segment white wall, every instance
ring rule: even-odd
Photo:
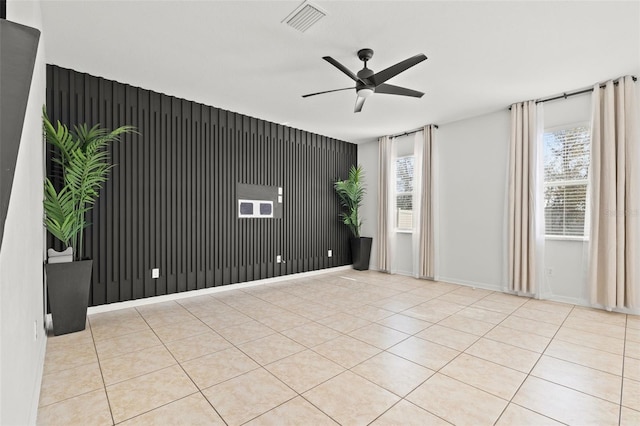
[[[358,145],[358,163],[363,166],[367,188],[367,192],[362,205],[360,213],[364,220],[361,232],[362,236],[373,238],[370,265],[370,269],[379,270],[378,258],[377,241],[378,236],[377,232],[378,210],[378,193],[379,165],[378,158],[379,154],[378,149],[378,141]]]
[[[443,125],[436,131],[435,157],[437,206],[436,217],[436,278],[443,281],[499,290],[503,288],[506,275],[506,266],[504,261],[506,174],[510,121],[507,108],[502,111]],[[366,170],[369,192],[362,209],[364,220],[363,235],[374,236],[374,242],[378,238],[376,225],[378,218],[377,194],[378,186],[378,142],[372,142],[358,145],[358,160]],[[393,265],[397,272],[412,275],[411,234],[397,234]],[[371,269],[378,269],[376,250],[372,254]]]
[[[371,259],[370,269],[379,270],[377,244],[378,240],[377,225],[379,213],[378,209],[379,165],[379,152],[378,141],[358,145],[358,161],[363,167],[366,173],[365,178],[367,186],[367,194],[364,201],[361,212],[364,222],[361,235],[374,237]],[[393,239],[390,243],[394,249],[391,258],[391,270],[395,273],[406,275],[413,275],[412,233],[392,233]],[[399,138],[397,145],[397,156],[413,155],[414,139],[412,135],[405,138]]]
[[[43,238],[42,213],[43,151],[41,111],[45,99],[46,69],[44,55],[43,40],[41,36],[17,162],[13,185],[5,226],[4,237],[0,252],[0,425],[18,425],[35,424],[46,342],[43,321]],[[40,3],[35,1],[9,1],[7,7],[7,18],[12,21],[41,29]]]
[[[506,228],[504,224],[508,149],[510,126],[510,115],[507,108],[497,112],[440,126],[436,133],[437,189],[438,228],[436,278],[443,281],[499,290],[505,287],[506,272],[505,257]]]

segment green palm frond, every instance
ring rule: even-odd
[[[362,221],[359,217],[359,211],[366,193],[366,188],[363,182],[364,172],[360,165],[357,167],[353,165],[350,169],[348,179],[344,180],[339,180],[334,183],[335,190],[345,211],[339,215],[343,222],[351,231],[355,237],[359,237]]]
[[[119,140],[120,136],[129,133],[135,133],[135,128],[131,126],[122,126],[110,132],[98,125],[89,128],[86,124],[75,126],[73,131],[69,131],[67,126],[58,121],[55,127],[50,121],[43,108],[43,121],[46,140],[55,148],[53,162],[62,167],[62,188],[58,192],[48,178],[45,182],[45,227],[66,246],[72,246],[77,260],[83,256],[83,230],[87,226],[86,213],[91,210],[103,185],[108,179],[109,172],[113,166],[110,162],[109,145]]]

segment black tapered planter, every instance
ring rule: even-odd
[[[92,260],[85,260],[66,263],[47,264],[46,267],[48,295],[52,318],[54,335],[60,335],[80,331],[85,329],[92,268]]]
[[[372,238],[368,237],[360,237],[358,238],[351,238],[351,249],[353,264],[353,268],[357,270],[369,270],[370,257],[372,242]]]

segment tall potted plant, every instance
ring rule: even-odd
[[[57,335],[83,330],[85,327],[92,267],[92,261],[84,258],[83,233],[88,224],[86,215],[93,207],[103,183],[107,181],[111,166],[108,148],[109,144],[118,140],[122,134],[135,131],[132,126],[122,126],[110,132],[99,125],[90,128],[85,124],[77,126],[71,131],[58,121],[54,128],[43,108],[43,124],[47,142],[54,147],[52,160],[59,179],[54,179],[59,188],[46,176],[44,184],[44,225],[53,236],[60,241],[70,255],[66,262],[50,254],[49,261],[46,266],[47,288],[53,323],[53,333]]]
[[[362,237],[360,234],[362,224],[362,220],[359,215],[359,211],[366,193],[366,187],[363,182],[364,172],[361,165],[356,166],[352,165],[350,169],[348,178],[345,180],[339,180],[334,183],[334,188],[340,199],[342,205],[345,211],[339,215],[345,225],[349,228],[353,235],[351,241],[351,249],[354,269],[359,270],[368,270],[369,266],[372,240],[370,237]]]

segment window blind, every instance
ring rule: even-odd
[[[412,213],[413,207],[413,185],[414,159],[413,155],[412,156],[400,157],[396,159],[396,208],[397,212],[396,217],[396,228],[404,230],[409,230],[413,228],[413,217]]]
[[[590,130],[585,125],[545,132],[544,137],[544,191],[546,236],[557,236],[580,237],[584,236],[588,172],[590,156]]]

